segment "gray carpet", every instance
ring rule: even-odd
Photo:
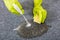
[[[22,21],[24,21],[23,17],[21,16],[12,15],[7,9],[4,4],[3,1],[4,0],[0,0],[0,40],[60,40],[60,0],[43,0],[43,4],[42,4],[45,9],[47,10],[48,14],[46,21],[46,24],[52,26],[52,27],[48,29],[48,32],[39,37],[34,38],[30,39],[26,39],[22,38],[17,35],[16,31],[13,31],[14,27],[15,28],[20,24],[21,24]],[[32,2],[34,1],[30,0],[27,1],[27,0],[22,1],[24,0],[19,0],[19,3],[20,1],[25,10],[25,14],[24,14],[29,20],[32,19],[32,10],[33,6],[32,8]],[[31,1],[31,2],[30,3],[30,1]],[[29,6],[26,6],[27,5]],[[31,8],[30,9],[30,7],[31,7]]]

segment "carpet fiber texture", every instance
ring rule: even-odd
[[[17,35],[16,31],[13,31],[13,29],[17,27],[17,26],[21,24],[22,21],[24,21],[23,17],[21,16],[12,15],[7,9],[4,4],[3,1],[4,0],[0,0],[0,40],[60,40],[60,0],[43,0],[43,2],[42,6],[46,9],[48,13],[46,21],[46,24],[51,26],[52,27],[48,29],[48,32],[39,37],[34,38],[30,39],[26,39],[22,38]],[[19,0],[19,1],[22,5],[25,11],[25,14],[24,15],[28,18],[26,19],[30,19],[28,20],[32,19],[32,15],[33,1],[31,0]]]

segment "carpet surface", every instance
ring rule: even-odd
[[[17,26],[21,24],[22,21],[24,21],[23,17],[21,16],[12,15],[7,9],[4,4],[3,1],[4,0],[0,0],[0,40],[60,40],[60,0],[43,0],[43,2],[42,6],[47,10],[48,14],[46,21],[46,24],[51,26],[52,27],[48,29],[48,32],[39,37],[34,38],[30,39],[26,39],[22,38],[17,35],[16,31],[13,31],[13,29],[17,27]],[[32,15],[33,1],[31,0],[19,0],[19,1],[22,5],[25,11],[25,14],[23,14],[27,17],[26,18],[30,20],[31,18],[32,20]]]

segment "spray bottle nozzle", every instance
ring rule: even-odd
[[[26,27],[30,27],[31,25],[28,21],[26,17],[22,14],[22,12],[19,7],[15,4],[13,4],[13,6],[24,18],[27,24]]]

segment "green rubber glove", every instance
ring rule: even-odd
[[[45,22],[46,17],[47,15],[47,11],[44,9],[43,8],[41,5],[42,4],[42,0],[34,0],[34,6],[33,10],[34,18],[33,16],[34,22],[35,22],[40,24]]]
[[[18,1],[19,0],[3,0],[6,6],[11,13],[12,11],[12,14],[19,15],[21,14],[15,10],[13,6],[13,4],[16,4],[21,10],[24,15],[24,11],[21,5]]]
[[[42,14],[40,8],[41,7],[34,7],[33,11],[34,17],[33,16],[34,22],[36,22],[40,24],[42,20]]]

